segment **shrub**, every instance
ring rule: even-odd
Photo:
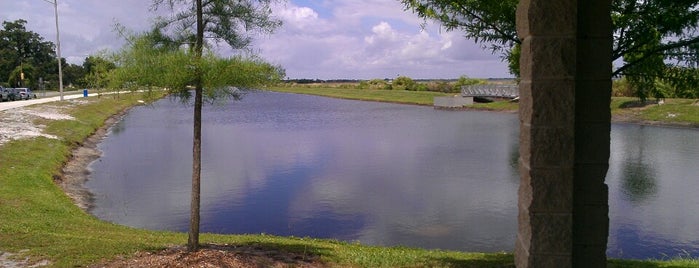
[[[392,88],[390,84],[388,84],[388,82],[382,79],[373,79],[367,82],[369,87],[367,88],[372,89],[378,89],[391,90]]]
[[[416,82],[412,79],[408,77],[404,76],[399,76],[393,81],[392,85],[392,89],[397,90],[404,90],[415,91],[416,89]]]
[[[449,93],[453,92],[453,91],[455,87],[448,83],[443,81],[433,81],[427,84],[427,90],[429,91],[438,92]],[[457,92],[461,91],[459,89]]]
[[[368,89],[370,86],[368,82],[363,80],[364,81],[360,81],[356,87],[358,89]]]
[[[487,82],[481,79],[469,78],[470,77],[463,75],[465,76],[462,76],[454,83],[453,88],[448,92],[454,93],[461,92],[461,90],[462,86],[477,85],[486,83]]]
[[[620,78],[622,79],[615,80],[613,81],[612,86],[612,96],[617,97],[631,97],[635,96],[634,90],[631,87],[626,78]]]

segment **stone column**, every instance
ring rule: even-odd
[[[611,88],[611,41],[610,0],[577,1],[573,0],[521,0],[517,12],[518,33],[522,41],[520,96],[520,154],[519,223],[515,254],[517,267],[604,267],[608,224],[607,215],[607,191],[604,183],[609,153],[609,92]]]
[[[610,122],[611,118],[610,103],[611,99],[612,43],[611,0],[596,0],[592,1],[578,1],[578,37],[577,52],[578,56],[576,85],[575,142],[574,198],[573,211],[573,259],[574,267],[606,267],[606,249],[609,226],[608,211],[608,190],[605,180],[610,152]]]

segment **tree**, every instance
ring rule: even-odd
[[[235,49],[241,49],[247,47],[251,41],[250,31],[255,31],[271,33],[282,23],[271,17],[270,0],[154,0],[153,8],[157,9],[164,6],[175,13],[171,16],[166,18],[161,18],[151,36],[155,38],[163,48],[186,45],[190,48],[189,55],[191,59],[189,64],[184,65],[192,68],[186,72],[191,73],[191,83],[194,87],[194,117],[192,190],[191,213],[188,246],[188,250],[197,251],[199,244],[201,161],[201,118],[204,90],[205,86],[215,86],[210,81],[224,81],[227,80],[211,70],[231,70],[231,62],[217,61],[210,65],[204,54],[205,40],[205,32],[210,41],[216,42],[223,41]],[[250,74],[253,70],[235,69],[242,74]],[[185,87],[180,87],[181,92],[186,94]],[[208,96],[218,95],[213,93]]]
[[[15,87],[34,87],[36,82],[34,80],[36,76],[36,69],[30,64],[23,64],[16,67],[10,74],[8,78],[8,84]]]
[[[109,59],[105,52],[101,52],[96,55],[88,56],[84,61],[82,66],[88,74],[89,73],[94,72],[98,69],[103,69],[110,70],[116,68],[116,64]]]
[[[83,66],[75,64],[70,64],[65,66],[62,70],[63,74],[63,80],[64,84],[70,86],[75,87],[79,87],[81,88],[87,85],[83,82],[86,72]]]
[[[417,84],[414,80],[409,77],[405,76],[400,76],[393,80],[392,85],[392,89],[395,90],[407,90],[412,91],[416,90],[416,86]]]
[[[617,77],[628,76],[631,81],[662,79],[672,84],[680,84],[684,81],[693,81],[697,65],[699,61],[699,37],[696,30],[699,26],[699,0],[652,0],[648,1],[630,0],[612,0],[612,17],[614,29],[614,42],[612,54],[613,63],[622,60],[623,64],[615,69],[612,75]],[[425,19],[437,20],[448,30],[461,30],[469,38],[488,47],[494,52],[501,52],[504,59],[508,61],[511,73],[519,77],[519,46],[521,42],[516,34],[516,11],[518,0],[485,1],[475,0],[452,1],[448,0],[400,0],[406,7]],[[690,69],[686,71],[676,71],[679,69]]]
[[[46,41],[38,34],[27,30],[25,25],[28,21],[20,19],[13,22],[4,21],[0,30],[0,81],[7,81],[14,78],[10,78],[11,73],[18,68],[26,64],[34,66],[33,79],[43,77],[46,81],[56,66],[54,48],[53,43]]]
[[[82,67],[85,71],[85,74],[82,80],[83,84],[92,88],[98,89],[106,87],[108,84],[107,76],[110,71],[116,68],[116,64],[112,61],[108,60],[106,56],[90,56],[85,59]],[[101,54],[105,54],[103,51]]]

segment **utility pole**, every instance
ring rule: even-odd
[[[62,71],[61,56],[59,26],[58,18],[57,1],[59,0],[53,0],[51,1],[47,0],[43,0],[46,2],[50,3],[54,5],[55,16],[56,32],[56,47],[58,67],[59,90],[60,94],[60,100],[62,101],[64,100],[63,95],[63,86]]]

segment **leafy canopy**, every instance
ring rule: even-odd
[[[660,78],[675,86],[685,86],[677,91],[687,92],[687,87],[699,87],[696,69],[699,64],[699,37],[697,31],[699,24],[699,0],[612,0],[612,18],[614,29],[613,62],[623,62],[616,67],[611,75],[618,77],[622,76],[633,77],[631,81],[653,81]],[[495,53],[501,53],[504,59],[508,60],[511,73],[519,76],[519,47],[521,43],[516,34],[516,16],[517,0],[484,1],[480,0],[401,0],[407,10],[411,10],[423,18],[438,21],[448,30],[458,30],[463,32],[466,37],[489,48]],[[642,82],[653,91],[651,82]],[[693,96],[699,96],[699,90],[694,90]],[[640,94],[650,94],[645,91]]]
[[[285,76],[284,71],[281,67],[270,64],[256,56],[234,56],[226,58],[219,57],[209,50],[198,60],[191,55],[191,51],[187,49],[162,46],[158,41],[159,37],[148,34],[144,34],[130,39],[132,43],[115,55],[114,59],[118,67],[111,72],[110,83],[111,88],[164,87],[181,96],[188,96],[190,88],[196,80],[196,73],[192,70],[201,69],[203,94],[212,99],[231,93],[227,87],[232,86],[243,88],[253,87],[270,83],[279,80]]]
[[[210,40],[214,43],[224,42],[234,49],[242,49],[248,47],[252,39],[252,33],[271,33],[281,25],[281,21],[274,19],[271,15],[270,0],[245,1],[229,0],[207,0],[202,2],[202,29],[205,34],[204,38]],[[196,46],[197,16],[196,1],[184,0],[154,0],[151,9],[156,10],[165,7],[174,12],[171,16],[158,18],[155,27],[161,33],[154,35],[164,43],[177,46],[185,44]]]
[[[34,86],[40,76],[45,80],[53,80],[57,81],[57,65],[54,50],[54,44],[43,39],[39,34],[27,30],[25,26],[28,21],[20,19],[15,21],[3,21],[0,31],[0,82],[6,82],[12,86],[16,86],[20,79],[19,74],[23,72],[25,76],[24,86]],[[24,65],[31,66],[31,68],[23,69]]]

